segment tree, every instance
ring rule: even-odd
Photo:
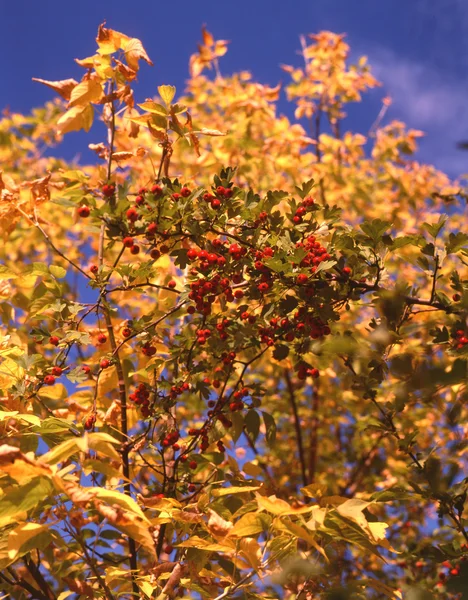
[[[186,94],[175,102],[176,88],[161,84],[157,97],[136,105],[131,87],[142,61],[152,64],[140,40],[100,26],[95,56],[75,61],[86,70],[82,80],[42,81],[62,97],[27,116],[4,112],[1,127],[0,228],[2,232],[0,373],[1,407],[0,586],[6,598],[158,598],[278,598],[297,599],[467,597],[466,460],[468,314],[467,255],[463,189],[434,168],[414,161],[419,133],[398,122],[382,125],[389,99],[367,136],[346,131],[345,107],[377,84],[364,58],[350,66],[344,36],[324,32],[301,39],[304,67],[283,67],[292,79],[285,92],[296,107],[294,123],[276,111],[280,90],[254,82],[247,72],[223,77],[218,62],[228,47],[203,29],[203,40],[190,62],[191,76]],[[97,156],[95,165],[70,164],[44,153],[70,131],[90,129],[97,114],[107,130],[107,141],[89,145]]]

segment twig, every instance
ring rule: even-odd
[[[301,425],[296,402],[293,384],[288,370],[284,368],[284,374],[289,394],[289,400],[293,413],[296,436],[303,483],[306,487],[308,482],[307,477],[305,459],[302,436]]]

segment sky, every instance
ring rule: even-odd
[[[280,64],[302,64],[298,55],[300,34],[314,33],[324,29],[347,34],[354,58],[366,54],[375,74],[384,85],[369,95],[364,104],[351,109],[347,129],[367,133],[379,110],[381,99],[388,94],[394,99],[386,120],[397,118],[425,132],[418,159],[435,164],[453,177],[468,172],[468,153],[456,149],[456,141],[468,138],[468,0],[235,0],[180,0],[163,2],[156,0],[78,0],[74,2],[63,0],[0,0],[0,13],[2,17],[2,84],[0,88],[0,109],[8,106],[13,111],[26,112],[52,98],[54,94],[50,89],[32,81],[32,77],[55,80],[71,77],[80,78],[83,72],[72,59],[94,55],[97,26],[106,19],[108,27],[141,39],[155,66],[142,65],[136,90],[139,101],[154,95],[159,84],[174,84],[181,93],[188,75],[188,58],[195,50],[203,23],[219,39],[230,40],[228,55],[222,59],[221,70],[225,74],[248,69],[258,82],[274,85],[280,81],[288,82]],[[84,134],[70,133],[57,153],[69,159],[79,153],[86,157],[86,146],[90,141]],[[292,106],[286,103],[283,96],[280,111],[292,116]]]

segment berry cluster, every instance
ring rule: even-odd
[[[453,335],[454,340],[453,345],[454,349],[460,350],[464,348],[468,343],[468,333],[460,329],[458,331],[457,329]]]
[[[306,214],[309,209],[315,205],[315,201],[312,197],[308,197],[301,202],[295,212],[293,217],[293,221],[295,224],[299,224],[303,222],[303,218]]]
[[[149,417],[151,413],[149,406],[150,402],[149,398],[150,396],[150,391],[144,383],[140,383],[133,393],[129,393],[129,399],[133,402],[140,407],[141,413],[144,418]]]

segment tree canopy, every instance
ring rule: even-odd
[[[136,100],[132,88],[140,68],[153,65],[141,41],[100,25],[95,55],[75,61],[83,70],[83,79],[39,80],[60,96],[26,116],[5,110],[0,121],[0,231],[5,241],[0,249],[0,590],[3,598],[53,600],[96,598],[221,600],[225,598],[307,600],[468,598],[467,464],[468,243],[465,188],[440,171],[415,159],[420,132],[388,119],[389,97],[365,134],[347,130],[347,106],[378,85],[364,56],[352,65],[345,36],[326,31],[301,38],[301,65],[282,66],[290,81],[283,87],[262,85],[247,72],[224,75],[221,60],[229,45],[203,29],[198,51],[189,59],[190,78],[181,96],[171,84],[160,84],[153,99]],[[88,144],[97,157],[90,165],[62,160],[59,144],[66,133],[92,129],[102,140]],[[293,120],[278,111],[282,91],[294,108]]]

